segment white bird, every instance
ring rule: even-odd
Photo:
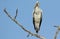
[[[39,2],[37,1],[34,8],[33,13],[33,22],[34,28],[36,31],[37,34],[40,29],[42,21],[42,11],[39,7]]]

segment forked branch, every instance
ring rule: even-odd
[[[11,16],[7,11],[5,7],[4,11],[7,16],[13,21],[20,27],[25,31],[31,35],[41,39],[45,39],[46,38],[37,34],[34,34],[22,26],[18,21],[12,17]],[[16,10],[16,14],[15,18],[17,17],[18,10]]]

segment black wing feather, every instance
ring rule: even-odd
[[[35,26],[35,20],[33,16],[33,21],[34,29],[36,29]]]
[[[42,19],[42,13],[41,13],[40,24],[39,25],[39,29],[41,27]]]

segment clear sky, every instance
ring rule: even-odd
[[[18,7],[18,12],[17,21],[21,23],[26,29],[31,31],[31,32],[35,33],[35,32],[32,19],[32,14],[34,13],[32,13],[34,6],[36,2],[36,0],[0,0],[0,39],[39,39],[33,36],[30,36],[27,38],[28,33],[23,30],[16,24],[11,20],[10,20],[9,16],[8,18],[7,16],[3,11],[4,8],[6,8],[10,15],[13,17],[15,16],[15,12]],[[39,32],[40,35],[42,35],[46,37],[46,39],[53,39],[56,31],[56,28],[52,27],[55,25],[60,25],[60,0],[38,0],[40,3],[40,7],[43,11],[42,15],[43,13],[43,18],[41,28]],[[60,32],[57,38],[58,39],[60,39]]]

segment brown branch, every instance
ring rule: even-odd
[[[59,32],[59,30],[57,30],[55,35],[54,38],[55,39],[57,39],[57,36]]]
[[[4,10],[4,11],[7,16],[13,21],[20,27],[25,31],[31,35],[41,39],[45,39],[46,38],[37,34],[34,34],[28,30],[23,27],[17,20],[12,18],[10,14],[6,11],[6,7]]]
[[[53,26],[57,28],[57,30],[55,34],[54,39],[57,39],[57,36],[60,30],[60,26]]]

